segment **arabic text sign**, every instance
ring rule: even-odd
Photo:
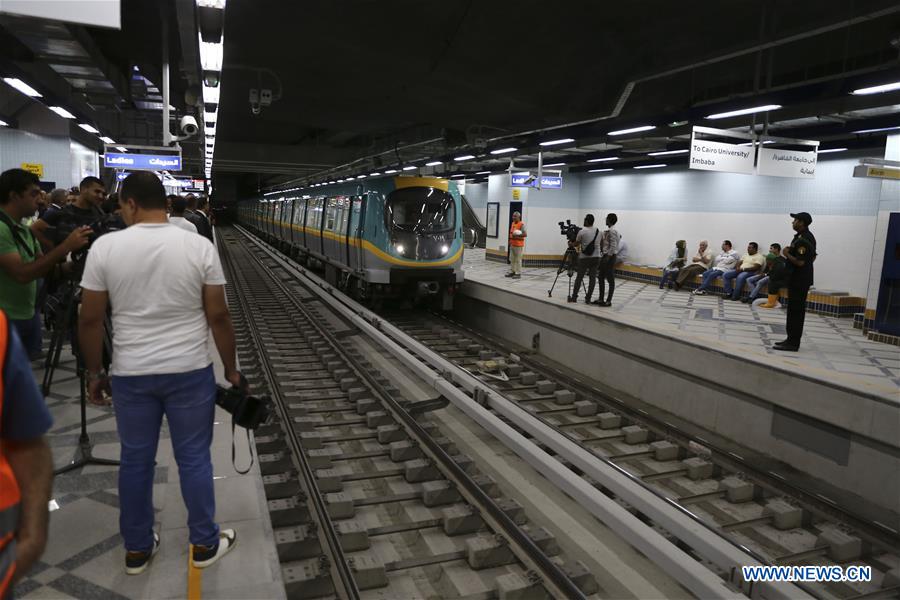
[[[130,174],[130,172],[122,171],[116,173],[116,177],[117,181],[124,181]]]
[[[802,151],[771,149],[763,147],[759,149],[759,155],[757,163],[757,173],[763,175],[798,178],[814,178],[817,160],[817,151]]]
[[[108,168],[127,168],[133,170],[159,170],[180,171],[182,167],[182,160],[180,155],[160,155],[125,153],[115,153],[107,152],[104,156],[104,166]]]
[[[748,174],[752,174],[754,169],[754,146],[746,146],[696,139],[692,139],[689,165],[690,169]]]

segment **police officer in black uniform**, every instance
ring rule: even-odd
[[[788,286],[788,300],[786,328],[787,332],[787,339],[774,345],[774,350],[795,352],[799,349],[805,317],[808,292],[813,283],[813,265],[816,255],[816,239],[808,228],[812,221],[811,214],[804,212],[789,215],[793,218],[792,226],[796,233],[790,245],[784,248],[782,253],[791,267]]]

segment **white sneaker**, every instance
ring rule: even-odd
[[[232,529],[221,530],[219,536],[219,542],[214,546],[204,546],[194,545],[192,555],[192,563],[194,567],[202,569],[210,566],[228,553],[236,545],[237,541],[236,532]]]

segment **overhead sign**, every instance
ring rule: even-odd
[[[762,175],[797,178],[814,178],[817,161],[817,150],[805,151],[783,150],[760,147],[757,165],[757,173]]]
[[[0,13],[7,13],[50,20],[67,21],[95,27],[107,27],[121,30],[121,0],[60,1],[10,0],[3,0],[0,4]]]
[[[130,175],[132,173],[128,172],[121,171],[116,173],[116,177],[117,181],[122,181]]]
[[[562,175],[545,175],[540,178],[540,184],[539,186],[537,176],[527,172],[520,172],[511,174],[511,187],[524,187],[535,188],[539,187],[543,189],[562,189]]]
[[[113,153],[107,151],[104,156],[104,166],[108,168],[126,168],[134,170],[159,170],[180,171],[182,167],[182,159],[180,154],[175,155],[124,153]]]
[[[754,147],[704,140],[694,139],[691,144],[689,168],[702,170],[748,174],[752,174],[754,170]]]
[[[898,180],[900,180],[900,168],[895,168],[880,166],[863,165],[854,166],[853,177],[876,178]]]
[[[21,169],[32,173],[38,177],[42,178],[44,174],[43,164],[37,163],[21,163]]]

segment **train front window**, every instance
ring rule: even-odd
[[[435,188],[415,187],[398,189],[390,193],[387,199],[386,216],[389,224],[398,229],[423,234],[432,234],[452,231],[455,226],[455,204],[452,196],[447,192]]]

